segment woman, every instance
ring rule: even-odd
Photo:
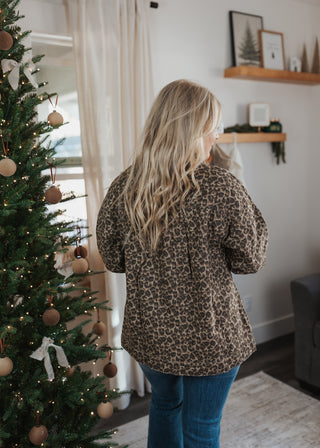
[[[256,272],[264,265],[267,240],[267,229],[263,218],[240,182],[226,170],[205,163],[217,136],[216,132],[220,119],[220,104],[213,94],[203,87],[185,80],[177,80],[162,89],[151,108],[133,164],[113,181],[100,209],[97,225],[97,236],[99,251],[106,266],[110,271],[126,273],[127,298],[122,334],[122,345],[140,364],[152,387],[149,423],[148,448],[219,448],[220,422],[225,401],[240,364],[254,352],[255,344],[247,317],[230,272],[245,274]]]

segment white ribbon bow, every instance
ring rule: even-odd
[[[42,344],[39,348],[30,355],[31,358],[41,361],[44,359],[44,365],[48,375],[48,380],[51,381],[54,379],[54,374],[51,362],[48,351],[48,347],[54,347],[56,351],[57,360],[60,366],[64,367],[68,367],[69,363],[62,347],[54,345],[52,339],[47,337],[43,337]]]
[[[34,87],[38,89],[38,85],[30,72],[35,68],[31,60],[26,61],[24,60],[19,63],[12,59],[4,59],[1,61],[1,65],[3,73],[10,71],[10,73],[8,76],[8,80],[11,86],[15,90],[17,90],[19,84],[20,70],[20,66],[25,65],[24,70],[23,69],[25,75],[29,80]]]

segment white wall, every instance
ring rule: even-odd
[[[267,264],[258,274],[246,276],[235,276],[241,296],[251,296],[253,300],[249,315],[257,341],[262,342],[293,330],[292,310],[290,292],[290,280],[317,270],[320,266],[319,215],[317,192],[319,185],[318,171],[320,155],[316,148],[319,133],[317,124],[320,87],[301,86],[297,85],[229,79],[223,77],[224,68],[231,66],[231,44],[228,11],[235,10],[263,16],[265,29],[283,32],[284,38],[286,59],[296,55],[300,57],[303,43],[306,43],[310,64],[312,58],[315,35],[319,36],[320,2],[289,0],[244,0],[240,2],[235,0],[161,0],[158,10],[150,10],[155,85],[156,91],[171,80],[183,77],[197,81],[211,89],[220,99],[223,109],[223,120],[226,126],[247,122],[247,104],[251,102],[270,102],[272,116],[280,118],[289,138],[286,143],[287,163],[277,166],[272,156],[270,144],[239,144],[244,163],[246,183],[250,194],[263,213],[268,224],[270,239]]]
[[[252,304],[249,315],[257,341],[262,342],[292,331],[293,325],[290,291],[290,280],[320,270],[320,252],[319,229],[320,213],[318,203],[319,180],[318,169],[320,165],[318,110],[320,95],[320,87],[228,79],[223,78],[223,70],[231,65],[231,46],[228,11],[235,10],[261,15],[264,20],[264,29],[282,32],[284,37],[286,59],[294,55],[301,56],[303,42],[307,44],[309,63],[312,57],[315,35],[319,36],[320,2],[315,0],[237,0],[159,0],[159,9],[150,9],[150,30],[154,69],[155,92],[172,80],[180,78],[192,79],[210,88],[219,98],[223,108],[223,120],[226,126],[247,122],[247,104],[251,102],[270,102],[272,116],[280,118],[288,137],[286,144],[287,163],[277,166],[272,156],[270,144],[239,144],[244,163],[246,183],[250,194],[263,213],[268,224],[270,239],[267,264],[259,274],[235,277],[241,296],[252,296]],[[34,31],[68,35],[62,0],[43,1],[37,0],[22,0],[21,11],[26,14],[25,25]]]
[[[67,22],[63,0],[21,0],[17,10],[26,17],[20,21],[18,25],[25,29],[30,30],[36,33],[45,33],[57,35],[68,35]]]

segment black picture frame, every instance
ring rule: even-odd
[[[230,31],[231,33],[232,61],[233,66],[243,65],[261,67],[261,57],[259,39],[259,30],[263,28],[263,20],[262,16],[255,15],[237,11],[229,11]]]

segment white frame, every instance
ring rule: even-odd
[[[267,126],[270,124],[270,108],[269,104],[265,103],[250,103],[249,106],[249,122],[250,126],[256,127]],[[264,120],[260,119],[257,119],[257,112],[259,115],[264,114]]]
[[[285,61],[284,46],[283,33],[276,32],[272,31],[263,30],[259,30],[259,38],[260,42],[261,58],[262,66],[265,68],[281,70],[285,70]]]

